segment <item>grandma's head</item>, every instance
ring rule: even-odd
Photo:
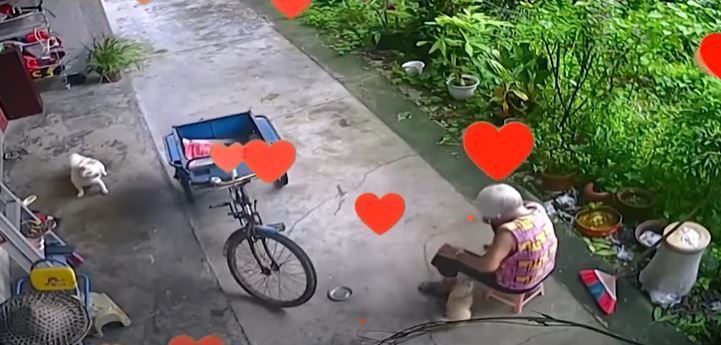
[[[514,188],[507,184],[493,184],[482,189],[477,196],[475,203],[481,214],[481,218],[483,222],[491,225],[494,227],[513,220],[520,216],[527,214],[529,210],[524,206],[524,202],[520,193]]]

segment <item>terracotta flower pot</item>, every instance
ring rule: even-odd
[[[609,205],[613,203],[614,199],[614,195],[610,192],[606,192],[598,191],[595,186],[593,182],[589,182],[591,183],[586,184],[583,190],[583,199],[584,203],[599,202]]]
[[[616,198],[620,210],[626,219],[635,221],[642,220],[650,216],[656,202],[654,195],[649,191],[641,188],[631,187],[621,188],[616,194]]]
[[[652,220],[648,220],[641,223],[636,227],[634,234],[637,241],[639,244],[646,246],[641,240],[641,235],[649,231],[653,232],[662,237],[664,230],[668,224],[668,222],[664,220],[658,219],[654,219]]]
[[[563,175],[558,175],[549,173],[541,172],[542,183],[545,189],[549,191],[565,191],[570,190],[573,186],[575,182],[576,174],[574,173]]]
[[[111,73],[106,75],[103,75],[101,78],[103,83],[112,83],[120,81],[122,78],[121,74],[116,72],[115,73]]]
[[[575,227],[584,235],[588,237],[606,237],[620,230],[621,228],[623,219],[621,213],[610,207],[601,207],[596,209],[584,209],[578,212],[575,217]]]

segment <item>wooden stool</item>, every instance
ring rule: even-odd
[[[510,294],[494,290],[490,288],[486,288],[484,295],[485,300],[493,299],[513,307],[514,312],[518,314],[522,312],[524,306],[529,302],[539,295],[542,296],[545,294],[543,283],[542,283],[532,291],[521,294]]]

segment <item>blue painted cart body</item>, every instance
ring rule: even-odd
[[[180,183],[189,201],[193,202],[192,187],[211,186],[210,178],[217,177],[226,182],[235,177],[220,169],[207,157],[191,159],[187,159],[184,153],[183,139],[190,140],[211,140],[220,141],[226,144],[230,144],[235,142],[244,144],[253,139],[260,139],[270,143],[280,140],[280,136],[270,120],[264,115],[254,115],[249,111],[241,113],[196,122],[173,127],[173,132],[165,136],[164,140],[168,162],[175,170],[175,177]],[[236,170],[236,178],[254,174],[242,163]],[[276,182],[276,186],[282,186],[288,183],[287,173]]]

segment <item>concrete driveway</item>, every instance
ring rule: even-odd
[[[146,310],[147,299],[135,299],[134,294],[151,293],[162,280],[163,291],[186,290],[187,306],[180,300],[161,317],[141,318],[129,329],[110,333],[119,344],[156,344],[175,335],[181,325],[188,325],[188,334],[199,339],[208,332],[224,337],[228,344],[367,344],[357,335],[361,319],[367,320],[365,328],[382,331],[360,334],[374,338],[440,316],[437,302],[417,294],[417,283],[436,277],[427,265],[430,255],[444,242],[456,243],[478,251],[491,239],[490,229],[467,221],[465,216],[476,211],[460,194],[406,144],[319,66],[273,30],[262,18],[237,0],[188,1],[154,0],[147,6],[128,0],[107,0],[105,4],[114,32],[146,41],[155,51],[143,70],[131,76],[137,102],[159,154],[164,157],[162,138],[175,125],[252,109],[255,113],[268,115],[285,139],[296,145],[297,160],[289,172],[290,184],[279,191],[257,180],[248,189],[259,201],[259,207],[266,223],[285,222],[290,236],[310,254],[318,273],[318,290],[312,301],[300,307],[281,311],[270,310],[255,303],[233,282],[222,254],[222,244],[237,225],[221,211],[206,208],[225,199],[223,191],[201,191],[194,205],[183,202],[178,184],[168,185],[168,176],[158,177],[158,161],[151,163],[145,158],[134,166],[132,198],[153,209],[152,221],[188,221],[192,229],[177,223],[176,232],[153,236],[153,244],[166,254],[163,266],[154,266],[147,257],[129,255],[118,261],[100,255],[103,238],[81,243],[98,253],[97,275],[110,278],[113,264],[125,263],[129,275],[136,271],[153,278],[139,291],[114,294],[116,301],[132,311]],[[575,344],[581,336],[586,344],[611,344],[611,340],[575,329],[556,330],[495,324],[486,324],[456,329],[433,337],[438,344]],[[392,230],[380,237],[366,228],[356,217],[353,206],[356,197],[364,192],[401,194],[405,199],[406,213]],[[548,295],[528,305],[525,313],[541,312],[580,322],[593,323],[593,318],[553,279],[546,285]],[[162,276],[177,274],[171,265],[207,261],[226,297],[199,289],[207,280],[185,285],[181,280],[164,281]],[[142,135],[112,134],[96,137],[97,144],[123,145],[124,159],[151,157]],[[133,222],[145,232],[115,233],[114,242],[142,245],[152,231],[148,219],[137,218]],[[335,303],[325,299],[326,290],[339,285],[351,286],[355,293],[347,302]],[[506,306],[476,300],[475,315],[505,315],[511,311]],[[135,103],[131,95],[111,93],[107,85],[92,96],[108,100],[112,97]],[[220,311],[222,322],[190,316],[204,308]],[[86,113],[102,113],[104,109],[75,104]],[[224,302],[232,308],[233,316],[222,313]],[[102,129],[108,125],[102,122],[85,124]],[[175,193],[175,202],[163,196],[168,191]],[[167,327],[153,327],[150,322],[173,324]],[[126,112],[113,112],[114,117],[134,112],[132,107]],[[429,343],[426,336],[409,343]],[[197,239],[203,252],[191,249]],[[233,331],[233,318],[243,327]],[[114,211],[119,213],[134,205],[130,204]],[[124,166],[114,166],[111,170],[123,171]],[[205,277],[202,266],[196,277]],[[147,202],[162,196],[164,201]]]

